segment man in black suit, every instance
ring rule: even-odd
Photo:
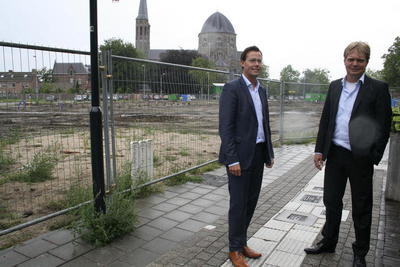
[[[230,205],[229,212],[229,257],[234,266],[249,266],[243,256],[250,258],[258,258],[262,255],[247,247],[247,230],[256,206],[261,188],[264,165],[270,169],[274,162],[274,156],[271,139],[271,132],[269,124],[269,115],[266,90],[256,79],[262,68],[262,53],[257,47],[253,46],[245,49],[241,55],[240,63],[242,68],[242,74],[240,78],[225,84],[220,98],[219,115],[219,130],[221,142],[219,161],[226,166],[229,180]]]
[[[324,204],[326,208],[326,220],[322,232],[323,239],[312,247],[304,249],[307,254],[317,254],[325,252],[334,252],[337,245],[343,205],[342,200],[348,178],[351,186],[352,204],[352,214],[356,239],[353,243],[353,249],[354,255],[353,266],[366,266],[365,257],[369,250],[372,211],[373,173],[373,164],[378,165],[383,155],[389,137],[391,118],[391,100],[387,84],[364,75],[370,56],[370,49],[367,43],[361,42],[353,42],[347,46],[344,52],[344,62],[347,74],[344,78],[334,81],[330,85],[321,117],[315,150],[314,163],[318,169],[322,169],[323,163],[327,158],[324,181]]]

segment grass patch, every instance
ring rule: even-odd
[[[15,214],[9,211],[6,207],[0,206],[0,229],[7,229],[20,223],[21,223],[21,218]]]
[[[160,183],[156,183],[158,184],[155,184],[143,187],[137,190],[135,190],[135,198],[144,198],[156,193],[162,192],[164,189],[162,184]],[[133,188],[135,188],[150,181],[150,179],[144,174],[138,174],[134,179]]]
[[[197,175],[200,174],[207,172],[212,171],[216,169],[221,168],[223,165],[218,162],[215,162],[211,163],[202,167],[196,169],[189,172],[191,174]]]
[[[166,155],[165,158],[166,161],[176,161],[177,159],[177,157],[173,155]]]
[[[58,160],[56,153],[48,149],[45,151],[36,153],[33,158],[31,162],[25,166],[23,168],[20,172],[12,174],[9,177],[10,180],[22,182],[33,183],[41,182],[49,180],[54,178],[52,174]]]
[[[203,179],[201,176],[197,175],[190,175],[186,173],[185,174],[181,174],[173,177],[163,182],[168,186],[173,186],[187,183],[188,182],[200,183],[204,180]]]
[[[283,141],[283,144],[286,145],[294,145],[307,144],[314,143],[316,142],[316,138],[314,137],[310,138],[306,138],[292,139],[288,139]]]
[[[188,152],[188,148],[184,147],[185,148],[181,148],[181,150],[177,153],[181,156],[188,156],[191,154]]]

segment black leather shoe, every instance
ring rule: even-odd
[[[365,258],[364,256],[356,255],[354,255],[353,263],[353,267],[366,267],[366,263]]]
[[[325,243],[321,241],[319,242],[313,246],[308,248],[305,248],[304,251],[308,254],[312,254],[329,253],[334,253],[335,251],[335,245],[328,245]]]

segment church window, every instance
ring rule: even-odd
[[[142,36],[143,32],[141,31],[143,31],[141,26],[140,28],[140,36]]]

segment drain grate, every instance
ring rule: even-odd
[[[305,222],[308,217],[308,216],[301,215],[299,214],[294,213],[290,214],[287,218],[287,219],[301,222]]]
[[[322,198],[322,196],[317,195],[313,195],[307,194],[303,196],[300,200],[305,202],[316,203],[320,203],[320,202]]]
[[[312,225],[316,222],[317,218],[317,217],[311,214],[309,214],[301,212],[289,210],[283,210],[280,214],[275,217],[275,220],[283,221],[298,224],[311,226]]]

